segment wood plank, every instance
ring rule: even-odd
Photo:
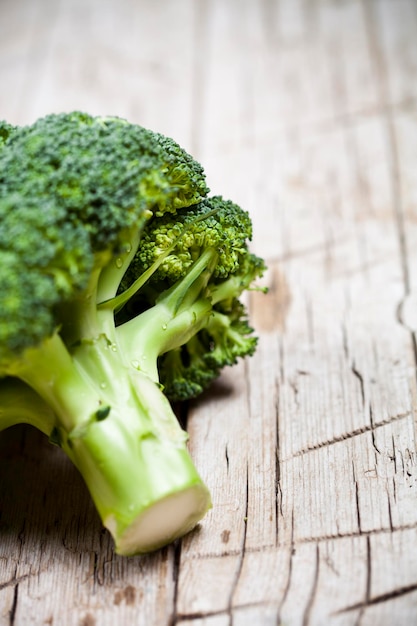
[[[394,3],[384,0],[378,2],[364,3],[364,8],[368,26],[370,45],[373,50],[382,75],[385,82],[384,86],[388,104],[394,106],[405,105],[415,106],[417,91],[416,83],[417,75],[417,51],[415,41],[415,31],[417,23],[417,8],[414,0],[400,0]]]
[[[191,147],[191,111],[193,96],[194,50],[194,18],[191,0],[179,0],[175,4],[163,2],[150,3],[145,0],[133,3],[128,0],[123,0],[116,6],[112,0],[103,2],[92,0],[88,4],[76,0],[70,4],[44,0],[35,4],[27,0],[19,0],[18,4],[6,2],[2,9],[1,27],[3,56],[2,68],[6,75],[0,94],[0,114],[13,123],[27,123],[47,113],[73,109],[84,110],[97,115],[117,115],[175,137],[183,145]],[[161,38],[148,35],[161,29],[165,34]]]
[[[182,556],[187,558],[193,554],[213,556],[239,553],[246,530],[247,504],[247,446],[249,442],[247,433],[249,414],[246,390],[245,364],[241,363],[232,371],[226,372],[217,386],[197,402],[192,414],[190,429],[190,450],[197,463],[203,478],[207,483],[212,494],[213,508],[208,514],[199,531],[183,541]]]
[[[397,505],[393,492],[403,481],[404,474],[395,461],[395,456],[407,455],[408,444],[414,449],[413,402],[415,391],[412,343],[408,331],[397,321],[396,310],[405,290],[398,217],[392,202],[397,186],[392,177],[391,137],[383,111],[372,108],[380,92],[373,82],[365,102],[348,101],[357,91],[350,78],[341,101],[335,106],[343,118],[310,128],[306,135],[294,130],[286,135],[275,132],[275,146],[262,146],[263,165],[255,169],[259,181],[266,168],[274,185],[262,188],[262,204],[276,207],[272,221],[259,228],[263,249],[274,250],[277,261],[270,274],[283,276],[289,309],[284,324],[271,329],[278,333],[278,341],[267,334],[261,337],[260,360],[268,363],[267,351],[272,349],[270,364],[275,364],[276,377],[270,376],[278,390],[279,421],[280,471],[278,535],[286,546],[290,538],[307,556],[294,589],[306,589],[305,603],[295,600],[285,617],[296,624],[307,618],[322,624],[326,615],[329,589],[324,592],[320,577],[313,588],[317,549],[312,540],[327,541],[333,537],[346,537],[340,561],[346,560],[355,540],[362,548],[346,578],[350,586],[356,564],[362,573],[356,588],[357,603],[366,601],[366,540],[360,535],[375,531],[390,531],[397,522],[401,533],[404,527],[397,517],[409,513],[405,527],[415,524],[415,487],[405,496],[410,506]],[[251,571],[258,569],[264,555],[252,554],[245,542],[245,552],[233,598],[237,595],[247,560],[251,559]],[[258,389],[263,384],[254,360],[249,364],[247,387]],[[256,326],[261,327],[265,308],[260,301],[252,305]],[[351,18],[360,22],[360,5],[345,7]],[[224,161],[228,173],[232,169],[236,151],[232,148]],[[250,154],[237,161],[250,172]],[[268,451],[258,473],[262,474],[269,467]],[[286,164],[289,160],[294,187],[288,184]],[[367,117],[343,117],[367,109]],[[351,616],[340,614],[335,620],[348,624]],[[272,508],[274,490],[270,490],[266,512]],[[343,20],[337,21],[334,12],[329,19],[336,21],[341,33]],[[371,75],[373,59],[368,56],[368,70]],[[247,598],[248,588],[244,586],[240,598]],[[191,422],[193,439],[200,439]],[[250,457],[260,448],[248,448]],[[360,31],[365,38],[365,27],[362,22]],[[341,62],[332,58],[336,70]],[[362,620],[362,607],[355,611]],[[235,479],[244,483],[243,473]],[[265,323],[271,333],[269,317]],[[264,216],[261,212],[256,226]]]

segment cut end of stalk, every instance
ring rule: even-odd
[[[104,520],[104,524],[113,536],[115,541],[117,553],[124,556],[131,556],[151,552],[163,547],[178,538],[183,536],[192,530],[204,516],[211,507],[211,500],[207,488],[202,484],[197,484],[172,494],[152,505],[140,513],[132,523],[120,533],[118,533],[116,520],[113,515]]]

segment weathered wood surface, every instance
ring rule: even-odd
[[[417,244],[417,3],[413,0],[64,0],[2,0],[0,4],[0,116],[20,124],[48,112],[78,108],[94,113],[117,114],[175,137],[204,163],[211,189],[240,202],[254,217],[254,249],[268,258],[270,295],[251,294],[251,317],[260,335],[259,351],[252,359],[225,373],[210,393],[188,409],[191,454],[213,493],[214,507],[198,530],[176,545],[144,558],[115,557],[109,537],[102,529],[79,476],[62,455],[33,430],[18,427],[0,435],[0,625],[4,625],[273,626],[409,625],[417,622],[417,468],[416,464]]]

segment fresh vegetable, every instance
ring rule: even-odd
[[[252,223],[246,211],[218,196],[209,198],[202,167],[171,139],[118,118],[100,118],[77,112],[44,117],[30,126],[15,128],[4,122],[0,126],[0,429],[22,421],[34,425],[64,450],[83,475],[102,520],[114,537],[117,553],[129,555],[154,550],[191,530],[211,506],[210,496],[187,451],[187,435],[180,426],[168,400],[184,400],[200,394],[224,367],[253,352],[257,345],[239,297],[265,269],[263,261],[248,251]]]

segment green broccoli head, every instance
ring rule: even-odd
[[[161,149],[164,156],[164,162],[163,171],[169,173],[170,186],[174,193],[170,195],[170,199],[168,203],[161,201],[155,212],[158,215],[162,215],[166,210],[175,213],[178,209],[196,204],[204,197],[208,194],[209,190],[205,182],[204,171],[201,165],[175,142],[170,138],[155,132],[155,137]]]
[[[150,211],[161,213],[201,200],[208,191],[201,166],[196,162],[172,140],[118,118],[96,118],[83,113],[76,112],[68,114],[50,115],[28,126],[15,130],[10,137],[0,163],[0,198],[17,192],[23,197],[35,197],[39,202],[47,198],[66,210],[67,222],[77,226],[81,224],[88,230],[94,250],[99,250],[116,244],[127,229],[142,226]]]
[[[86,229],[79,225],[71,225],[66,219],[66,210],[47,198],[42,202],[41,211],[36,198],[21,196],[16,193],[0,200],[0,282],[2,286],[0,326],[0,363],[11,363],[17,354],[30,347],[37,346],[44,338],[53,334],[59,322],[56,318],[56,307],[62,302],[71,298],[73,294],[85,288],[91,275],[94,259]]]
[[[95,118],[83,113],[50,115],[27,127],[15,128],[5,123],[0,124],[0,200],[0,269],[2,289],[0,328],[0,352],[33,346],[60,327],[62,307],[80,296],[90,283],[93,270],[96,264],[109,265],[118,260],[120,250],[132,248],[151,212],[176,211],[178,206],[199,201],[208,191],[201,166],[172,140],[118,118]],[[122,278],[110,272],[112,282]]]
[[[192,265],[201,255],[204,250],[210,248],[216,251],[218,259],[212,276],[223,278],[238,270],[242,259],[247,251],[247,242],[252,236],[252,225],[248,214],[237,205],[218,196],[206,200],[194,206],[179,211],[174,215],[166,214],[161,217],[156,216],[149,221],[143,232],[139,249],[124,279],[124,286],[130,283],[139,275],[154,264],[163,253],[175,243],[175,247],[151,277],[149,285],[165,284],[171,285],[186,275]]]

